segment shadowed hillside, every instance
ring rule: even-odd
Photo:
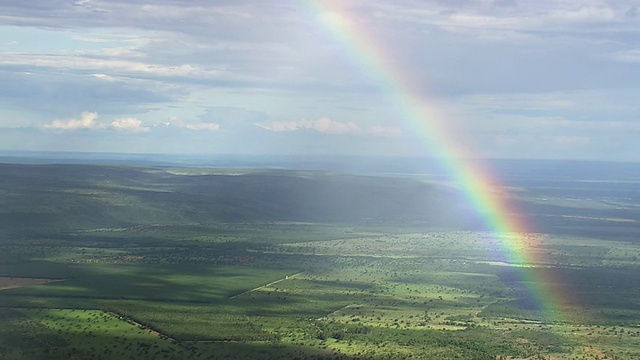
[[[170,224],[263,221],[376,222],[417,222],[440,226],[461,226],[469,222],[469,210],[465,209],[456,189],[447,185],[406,178],[362,176],[314,172],[238,170],[184,169],[153,167],[100,166],[78,165],[5,165],[0,165],[0,200],[3,205],[0,211],[0,222],[4,228],[79,228],[159,223]]]

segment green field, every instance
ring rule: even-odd
[[[535,221],[549,220],[542,225],[546,232],[523,234],[495,234],[478,227],[463,205],[445,204],[457,196],[448,185],[433,180],[251,170],[240,173],[199,169],[77,166],[38,166],[3,165],[0,222],[0,359],[137,359],[141,358],[328,359],[458,358],[465,359],[528,358],[579,359],[640,359],[640,244],[629,237],[636,232],[635,220],[624,222],[618,233],[607,211],[621,212],[593,204],[571,212],[576,202],[562,204],[562,197],[555,198]],[[505,249],[508,241],[520,241],[538,262],[517,263]],[[541,190],[532,186],[527,192],[515,191],[514,199],[539,212]],[[538,299],[534,289],[546,289],[556,297]],[[590,236],[584,234],[587,228],[600,229]],[[322,205],[312,202],[311,197],[324,199]],[[625,219],[636,216],[628,207]]]

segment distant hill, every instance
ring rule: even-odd
[[[70,229],[123,226],[160,223],[165,224],[283,221],[409,223],[415,222],[436,226],[466,226],[472,223],[471,213],[455,188],[445,184],[410,177],[370,176],[323,172],[272,170],[232,170],[162,167],[76,165],[34,165],[0,164],[0,224],[4,230],[32,228]]]

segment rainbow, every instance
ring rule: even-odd
[[[308,0],[304,9],[320,26],[331,40],[337,42],[341,49],[354,65],[375,81],[385,93],[400,115],[423,142],[430,157],[438,159],[451,178],[461,189],[467,200],[476,211],[494,238],[498,240],[504,256],[509,263],[520,265],[520,279],[525,285],[530,296],[547,321],[560,322],[566,320],[562,310],[570,301],[567,297],[549,286],[555,280],[550,269],[528,265],[545,263],[545,259],[528,245],[527,235],[532,231],[513,204],[508,201],[503,188],[486,165],[477,160],[470,160],[473,153],[463,145],[468,143],[447,122],[441,105],[434,99],[429,99],[413,79],[412,75],[397,64],[385,47],[347,6],[349,1]]]

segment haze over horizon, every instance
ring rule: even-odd
[[[56,0],[20,2],[0,0],[0,81],[0,151],[63,151],[185,154],[430,156],[414,119],[407,119],[391,100],[398,89],[380,81],[390,75],[368,71],[356,43],[345,43],[321,24],[342,19],[330,11],[333,1],[282,1],[275,3],[252,1],[146,1]],[[442,123],[456,131],[478,157],[506,158],[640,161],[638,94],[640,70],[640,45],[635,35],[640,31],[639,1],[551,1],[493,0],[363,1],[341,1],[354,25],[369,35],[389,63],[412,79],[425,102],[437,108],[441,118],[419,120]]]

